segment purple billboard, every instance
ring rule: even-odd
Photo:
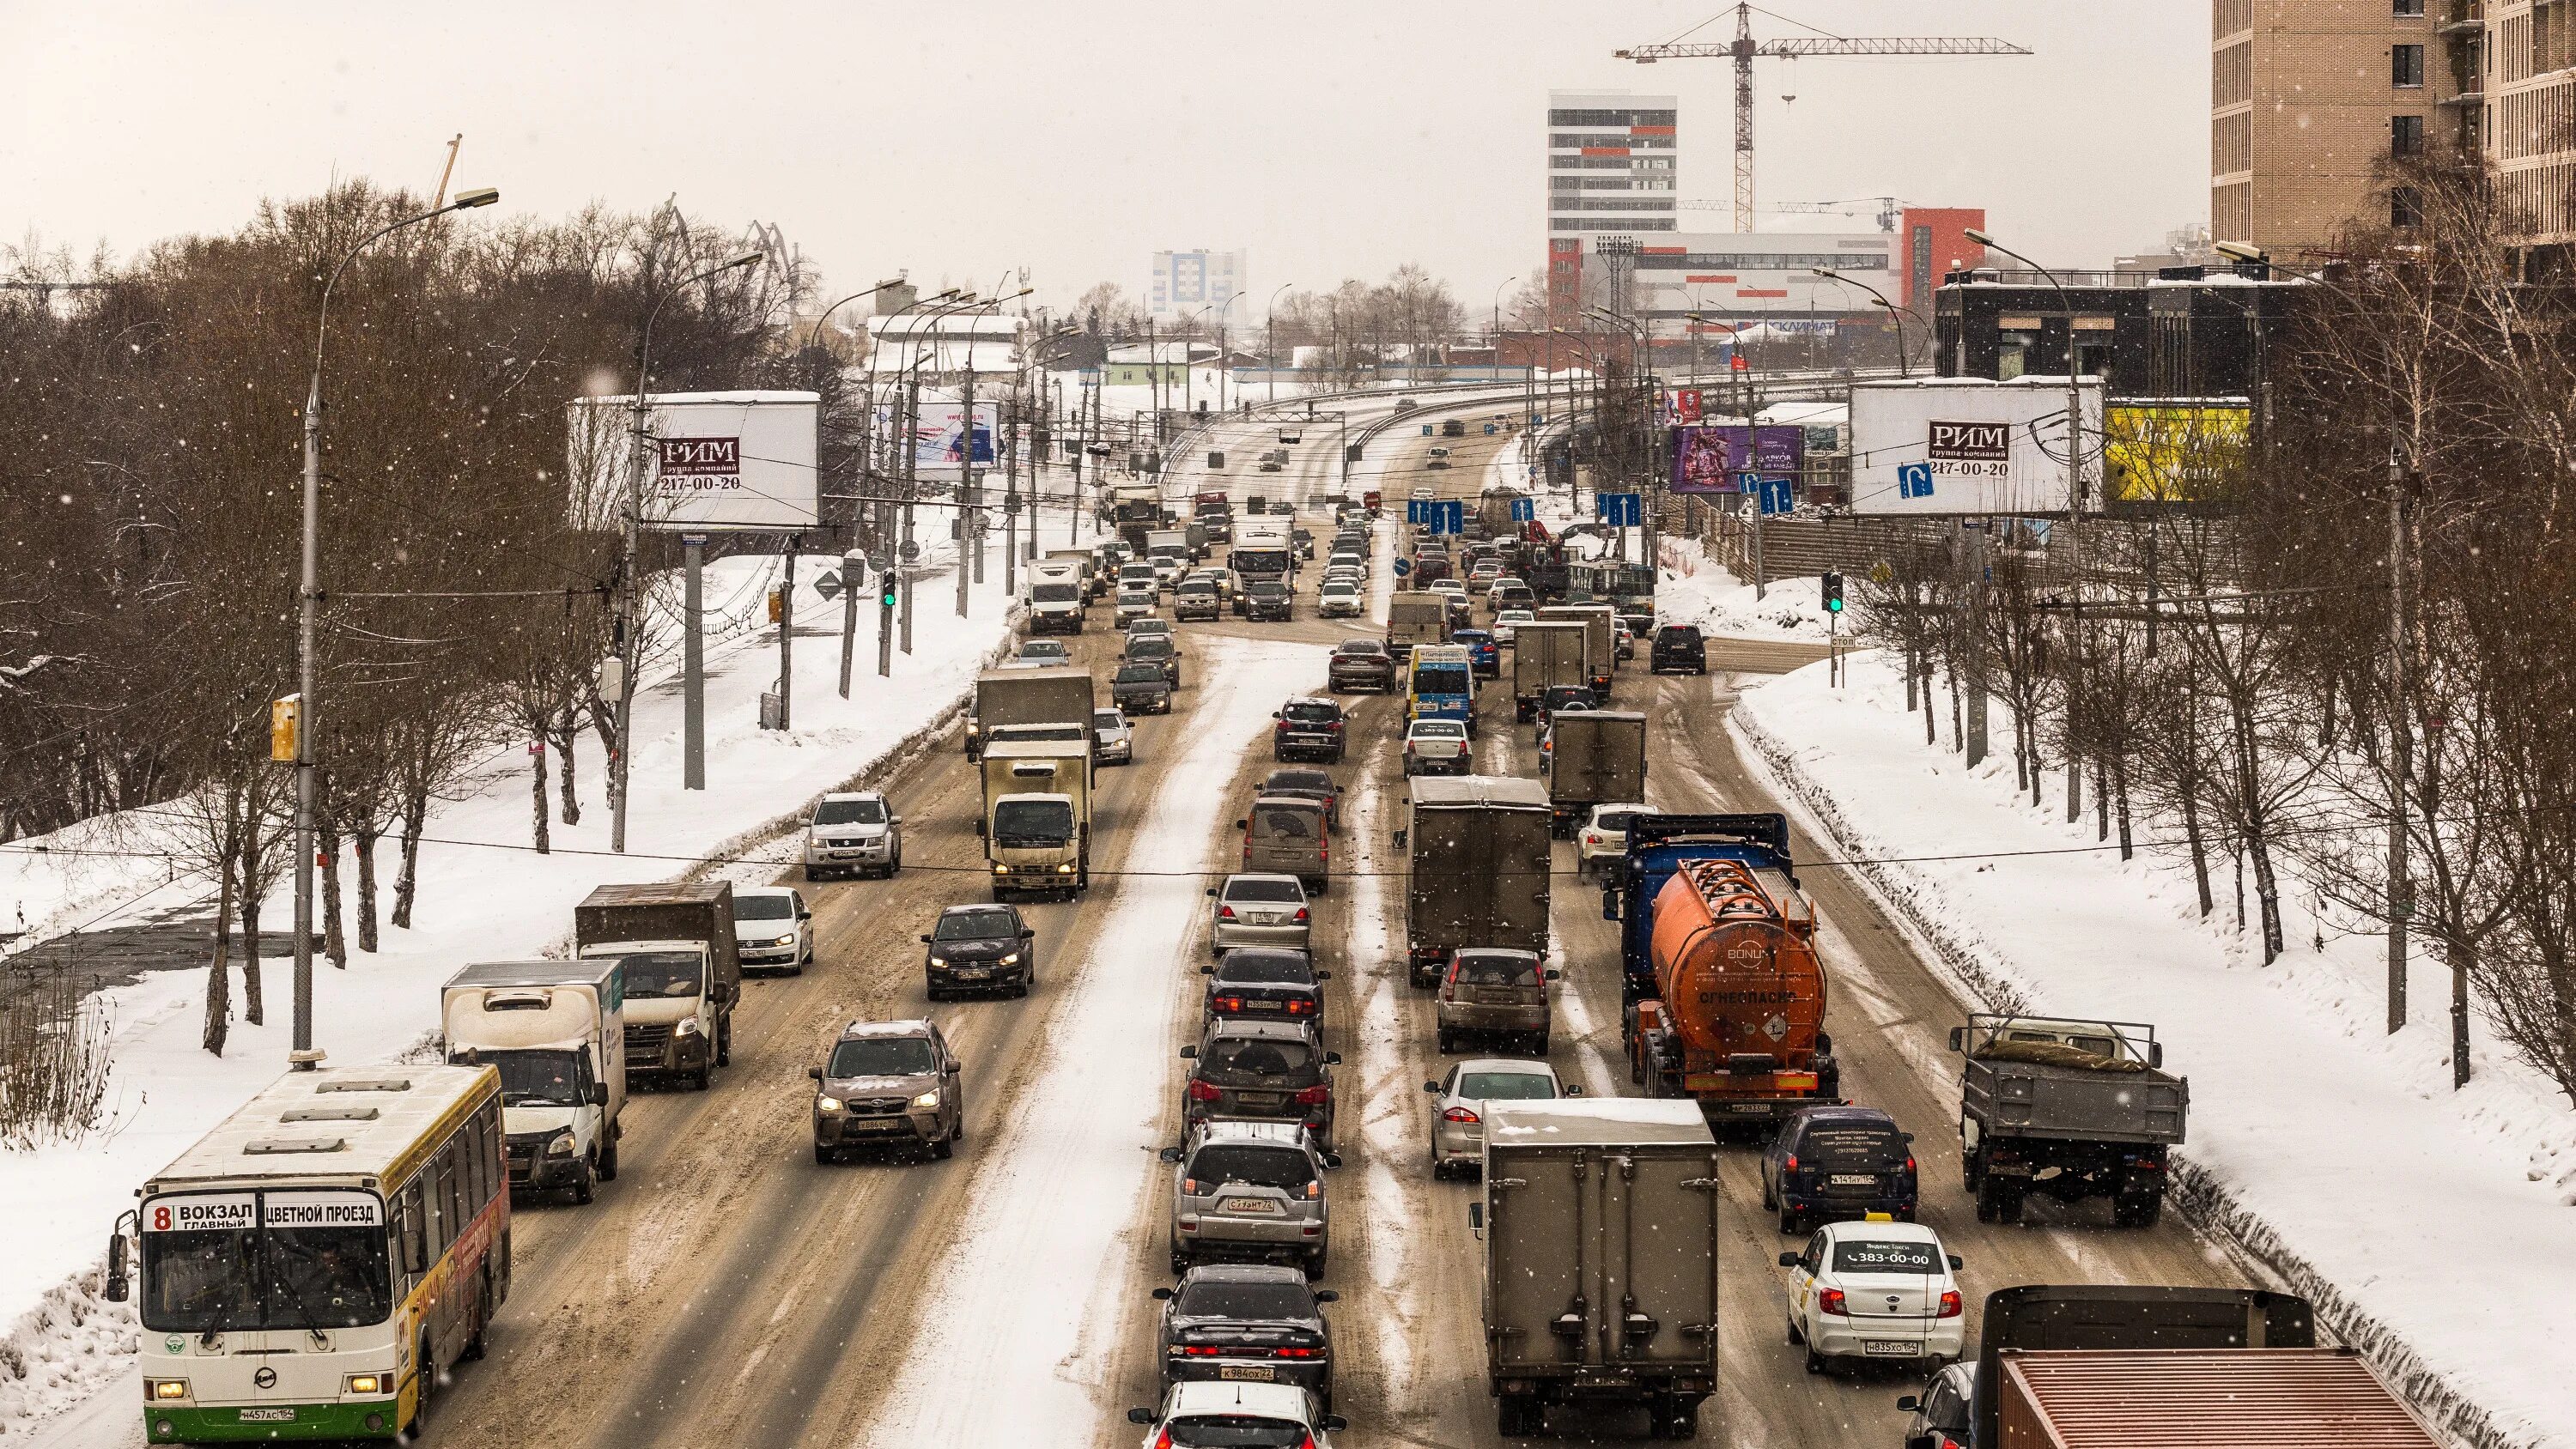
[[[1802,470],[1804,435],[1801,427],[1765,425],[1748,429],[1742,424],[1675,427],[1672,431],[1670,490],[1683,493],[1739,493],[1738,475],[1749,472],[1771,477],[1795,476]]]

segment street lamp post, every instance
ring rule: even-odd
[[[849,697],[855,650],[858,588],[855,580],[847,577],[845,568],[843,604],[843,636],[837,694],[844,699]],[[842,306],[902,284],[899,277],[849,295],[832,304],[817,319],[810,332],[806,350],[810,353],[818,349],[820,333],[832,315]],[[860,477],[864,480],[866,473],[865,441],[866,433],[863,419]],[[872,407],[872,397],[862,402]]]
[[[2084,445],[2081,404],[2080,365],[2076,341],[2075,314],[2070,294],[2052,271],[2005,246],[1983,231],[1971,228],[1964,233],[1969,241],[2002,253],[2038,271],[2056,291],[2067,322],[2066,355],[2068,427],[2067,457],[2069,518],[2067,524],[2070,625],[2069,705],[2071,714],[2081,693],[2085,637],[2082,613],[2084,590],[2081,519],[2084,503],[2082,466]],[[2071,752],[2067,764],[2066,806],[2069,823],[2081,817],[2082,760]]]
[[[1493,295],[1492,320],[1489,337],[1494,371],[1488,375],[1499,378],[1499,369],[1501,364],[1500,349],[1499,299],[1501,291],[1519,278],[1515,273],[1498,284]]]
[[[1900,378],[1910,377],[1902,310],[1876,287],[1829,268],[1811,268],[1811,273],[1820,278],[1845,284],[1865,291],[1887,312],[1896,330],[1899,356]],[[2072,345],[2072,330],[2070,317],[2070,350]]]
[[[653,326],[665,301],[699,281],[758,263],[764,254],[752,251],[690,276],[656,298],[648,312],[640,337],[636,390],[630,406],[630,458],[626,494],[623,567],[620,574],[618,643],[620,664],[616,754],[612,764],[611,850],[621,854],[625,849],[632,747],[632,720],[640,646],[638,615],[642,489],[648,440],[650,344]],[[698,612],[704,545],[692,535],[683,542],[689,585],[683,608],[688,616],[684,641],[684,788],[703,788],[703,674]]]
[[[1646,323],[1595,307],[1590,314],[1622,329],[1637,340],[1641,360],[1639,375],[1642,379],[1641,404],[1641,424],[1644,430],[1645,477],[1640,480],[1646,504],[1640,511],[1640,541],[1642,560],[1651,573],[1658,569],[1658,528],[1661,497],[1657,440],[1659,435],[1652,413],[1655,384],[1651,347],[1651,331]]]
[[[312,974],[312,933],[317,768],[315,743],[318,724],[315,639],[318,622],[319,462],[323,405],[322,382],[330,295],[347,267],[370,245],[391,233],[448,213],[491,205],[500,198],[496,188],[478,188],[462,191],[452,203],[380,227],[343,254],[326,280],[317,309],[315,348],[303,418],[302,515],[297,669],[299,715],[294,739],[295,793],[294,846],[296,856],[293,959],[294,993],[290,1066],[297,1070],[311,1070],[323,1059],[313,1043]]]

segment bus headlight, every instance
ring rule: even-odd
[[[344,1382],[344,1392],[351,1395],[378,1395],[387,1391],[387,1376],[374,1373],[348,1375]]]
[[[187,1379],[147,1379],[146,1384],[147,1398],[156,1401],[168,1401],[185,1399],[190,1392]]]

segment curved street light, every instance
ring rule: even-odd
[[[319,458],[323,404],[322,383],[330,296],[347,267],[374,242],[399,230],[451,213],[495,204],[500,198],[496,187],[462,190],[451,203],[379,227],[347,250],[329,273],[318,304],[313,360],[303,418],[303,480],[298,642],[298,717],[294,740],[295,790],[295,872],[293,1029],[289,1063],[294,1070],[311,1070],[323,1059],[313,1045],[312,990],[312,943],[317,709],[315,643],[318,609]]]
[[[1832,268],[1809,268],[1814,276],[1861,289],[1871,295],[1878,305],[1885,309],[1896,329],[1899,354],[1900,378],[1910,377],[1902,310],[1873,285],[1845,275]]]

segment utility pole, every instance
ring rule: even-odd
[[[1743,413],[1746,433],[1746,475],[1754,479],[1755,487],[1750,524],[1750,537],[1757,602],[1767,595],[1767,569],[1764,551],[1762,482],[1757,441],[1758,399],[1742,337],[1738,334],[1730,365],[1740,362],[1748,364],[1744,369]]]
[[[2409,789],[2413,765],[2411,708],[2409,704],[2407,614],[2404,565],[2406,508],[2404,463],[2392,448],[2388,496],[2388,545],[2390,608],[2390,656],[2389,733],[2392,750],[2392,788],[2390,794],[2385,911],[2388,918],[2387,991],[2387,1031],[2394,1035],[2406,1024],[2411,885],[2408,840]],[[2465,1020],[2454,1021],[2454,1087],[2465,1081]]]
[[[997,428],[996,445],[999,452],[1006,439],[1013,445],[1010,453],[1000,458],[1005,472],[1004,589],[1006,600],[1015,597],[1018,554],[1017,528],[1020,499],[1018,492],[1017,403],[1014,399],[1006,415],[1007,421]]]
[[[971,335],[963,385],[964,403],[961,420],[961,472],[958,487],[955,615],[963,619],[969,614],[970,547],[973,577],[980,582],[982,559],[980,540],[975,537],[974,525],[979,521],[973,505],[976,476],[974,466],[974,374]]]
[[[841,574],[844,609],[842,646],[838,683],[839,698],[848,699],[854,660],[856,631],[858,582],[864,572],[864,561],[857,555],[845,553],[842,559]]]
[[[905,426],[902,439],[903,504],[898,564],[902,571],[900,609],[900,648],[908,656],[914,652],[914,578],[918,553],[915,537],[919,435],[919,383],[917,359],[915,366],[907,371]]]
[[[703,634],[703,571],[707,534],[693,533],[682,537],[684,564],[683,607],[684,620],[683,663],[683,785],[686,790],[705,790],[705,728]]]
[[[1965,566],[1967,586],[1963,592],[1965,615],[1963,630],[1966,658],[1962,686],[1966,693],[1965,764],[1972,769],[1982,762],[1988,751],[1988,702],[1984,670],[1988,580],[1988,532],[1984,518],[1964,521],[1959,541]]]
[[[780,601],[778,718],[776,727],[783,732],[791,727],[792,663],[791,654],[795,604],[794,593],[797,556],[801,548],[801,535],[791,533],[788,537]]]

